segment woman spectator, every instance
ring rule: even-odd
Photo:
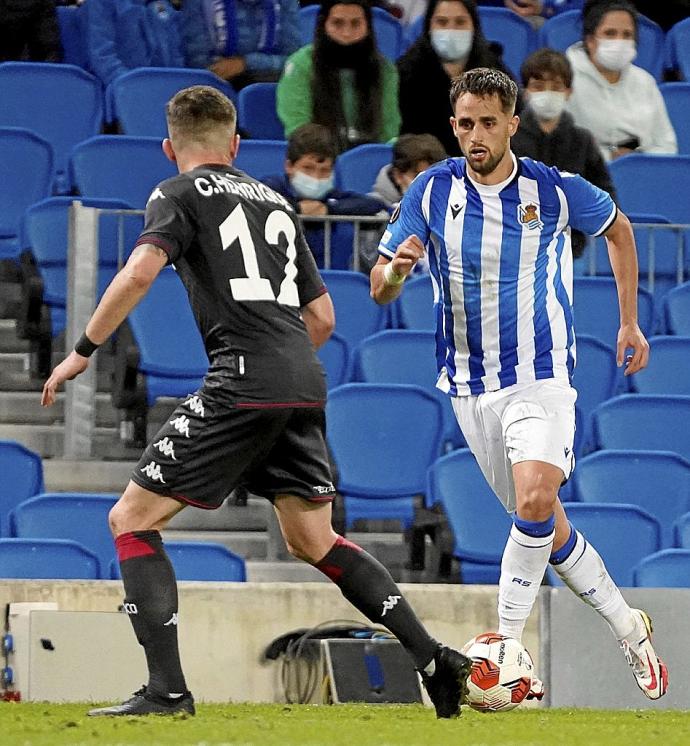
[[[456,156],[461,155],[457,141],[448,120],[453,114],[449,100],[451,79],[470,69],[478,67],[494,67],[510,75],[502,62],[495,46],[489,44],[482,32],[475,0],[430,0],[425,17],[422,35],[398,62],[400,81],[400,108],[402,119],[401,133],[429,133],[437,137],[449,155]]]
[[[298,50],[288,60],[277,89],[277,112],[284,126],[286,138],[299,126],[311,122],[328,126],[339,152],[363,143],[385,142],[398,135],[400,124],[398,105],[398,81],[395,67],[379,53],[372,31],[371,7],[366,0],[350,0],[346,2],[327,0],[319,9],[313,43]]]
[[[653,77],[643,69],[632,64],[635,57],[638,34],[636,9],[628,0],[589,0],[583,11],[583,41],[572,46],[566,51],[573,69],[573,92],[566,106],[578,125],[591,131],[605,159],[611,160],[634,151],[652,153],[677,153],[677,141],[661,94]]]

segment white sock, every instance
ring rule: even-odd
[[[578,530],[573,548],[564,560],[552,566],[563,581],[576,595],[593,608],[606,620],[616,638],[621,640],[629,635],[636,626],[636,621],[628,605],[609,574],[600,556],[593,546],[586,541]]]
[[[554,534],[553,530],[545,536],[536,537],[525,534],[513,524],[502,558],[498,603],[499,633],[520,640],[528,617],[531,611],[542,581],[552,549]]]

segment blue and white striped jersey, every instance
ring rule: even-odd
[[[436,305],[437,333],[438,387],[452,395],[477,394],[539,379],[571,377],[576,362],[572,305],[572,258],[569,227],[597,236],[607,230],[616,218],[616,207],[609,195],[577,175],[566,173],[532,160],[513,157],[515,164],[511,177],[498,185],[486,186],[472,181],[466,172],[465,158],[450,158],[433,166],[415,178],[382,238],[378,253],[392,259],[400,242],[415,233],[426,246]]]

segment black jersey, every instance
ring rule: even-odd
[[[164,181],[154,190],[147,204],[145,226],[136,244],[151,243],[165,250],[186,288],[211,364],[206,383],[208,389],[241,405],[322,403],[325,399],[324,373],[312,347],[299,309],[326,291],[292,207],[283,197],[246,174],[226,165],[204,165]],[[174,310],[169,318],[161,323],[174,323]]]

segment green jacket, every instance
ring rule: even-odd
[[[312,121],[312,104],[311,83],[313,62],[312,45],[307,45],[298,50],[288,58],[277,88],[277,113],[285,128],[285,136],[289,137],[296,128]],[[383,64],[382,99],[382,128],[377,139],[378,142],[386,142],[398,136],[401,122],[398,104],[398,75],[395,66],[385,58]],[[353,135],[348,139],[357,140],[356,133],[352,131],[354,127],[356,108],[353,71],[343,70],[341,74],[341,87],[346,121]]]

